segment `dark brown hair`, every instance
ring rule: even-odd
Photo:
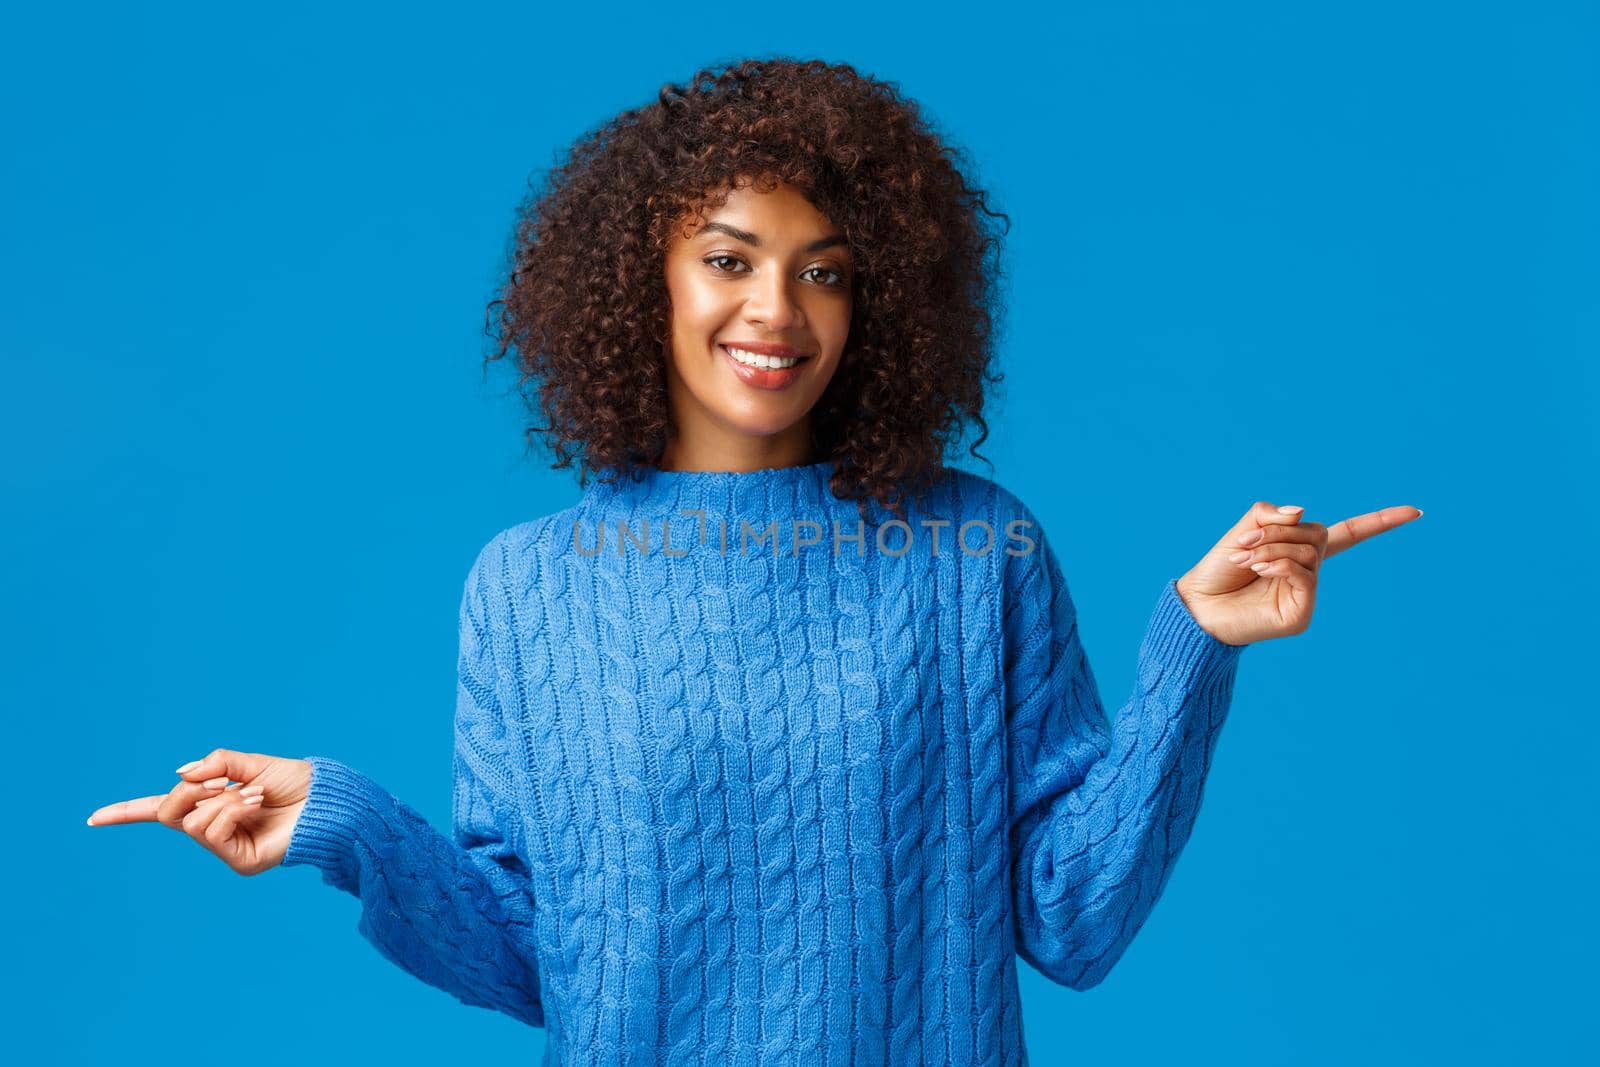
[[[934,133],[914,102],[900,97],[895,85],[863,76],[849,65],[775,58],[698,71],[687,85],[666,84],[655,102],[622,113],[579,139],[519,208],[506,283],[490,306],[486,327],[499,344],[486,363],[516,352],[524,398],[548,425],[527,427],[527,440],[543,433],[563,469],[578,457],[580,486],[590,470],[623,472],[657,464],[672,431],[662,355],[671,329],[664,254],[674,227],[715,207],[738,177],[792,184],[846,236],[855,264],[851,327],[840,364],[811,413],[815,459],[836,461],[831,490],[840,499],[873,499],[900,515],[900,490],[919,495],[943,469],[944,453],[972,420],[981,429],[970,453],[989,436],[982,414],[986,387],[1004,376],[990,371],[997,320],[1001,241],[990,220],[1000,218],[957,165],[965,156]]]

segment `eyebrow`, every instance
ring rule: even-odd
[[[721,232],[753,246],[760,247],[762,243],[757,235],[721,222],[708,222],[701,228],[700,233]],[[813,252],[837,245],[847,245],[846,238],[838,233],[819,239],[806,246],[804,252]]]

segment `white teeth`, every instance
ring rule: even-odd
[[[765,369],[780,369],[787,368],[797,365],[801,360],[797,358],[783,358],[767,356],[728,346],[724,346],[725,350],[738,362],[750,366]]]

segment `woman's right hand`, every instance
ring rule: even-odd
[[[168,793],[115,802],[96,810],[89,818],[90,826],[155,821],[187,834],[242,876],[252,876],[282,863],[296,822],[304,807],[311,781],[312,765],[304,760],[218,749],[201,760],[180,768],[181,781]],[[229,778],[239,785],[228,786]]]

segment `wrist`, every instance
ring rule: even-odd
[[[1187,584],[1187,575],[1174,582],[1175,592],[1193,616],[1198,596]]]
[[[1238,635],[1230,633],[1227,627],[1218,625],[1207,607],[1205,594],[1193,589],[1186,581],[1188,576],[1174,581],[1174,591],[1180,601],[1188,611],[1195,624],[1216,640],[1226,645],[1241,646],[1248,644],[1249,640],[1241,640]]]

